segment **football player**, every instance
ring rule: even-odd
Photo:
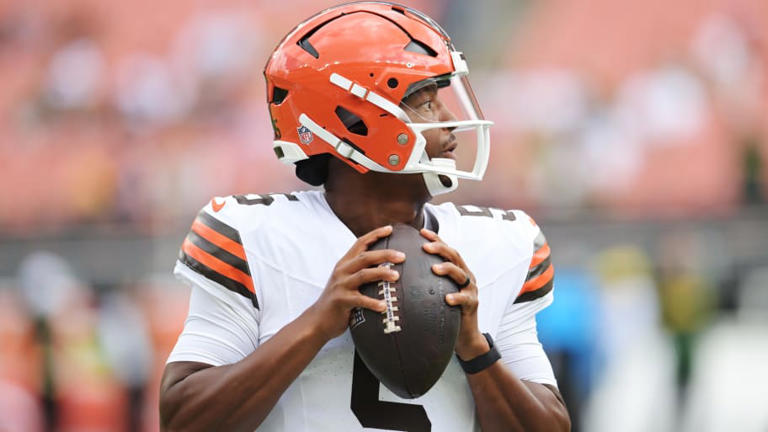
[[[537,338],[535,314],[552,302],[553,274],[549,247],[538,226],[522,211],[453,204],[431,205],[429,199],[457,188],[459,179],[482,179],[488,160],[490,121],[485,120],[469,85],[467,63],[438,24],[418,11],[388,2],[363,2],[335,6],[302,22],[280,42],[265,67],[268,101],[275,136],[274,151],[281,161],[294,165],[299,178],[313,185],[324,185],[324,191],[216,197],[199,212],[182,246],[174,273],[192,287],[189,316],[166,366],[161,389],[160,408],[162,427],[171,430],[353,431],[362,429],[424,431],[568,431],[570,422],[548,360]],[[445,298],[446,303],[461,307],[461,326],[455,349],[456,355],[433,388],[418,399],[400,399],[377,381],[356,356],[348,328],[351,310],[360,307],[384,312],[385,303],[359,293],[360,285],[381,280],[396,281],[399,274],[380,264],[408,259],[397,250],[368,251],[369,245],[392,232],[392,223],[405,223],[421,229],[427,251],[446,260],[431,270],[455,281],[462,290]],[[469,132],[473,161],[464,169],[458,154],[464,144],[456,136]]]

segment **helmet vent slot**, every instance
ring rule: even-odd
[[[341,106],[336,106],[335,113],[339,119],[343,124],[348,131],[354,134],[363,136],[367,136],[368,132],[368,128],[360,117]]]
[[[407,51],[429,56],[433,57],[437,57],[437,52],[424,43],[414,39],[412,39],[410,43],[404,48],[406,52]]]
[[[308,38],[315,32],[310,32],[309,34],[297,42],[298,46],[299,46],[315,58],[319,58],[319,54],[309,41]]]
[[[307,32],[297,43],[297,45],[317,59],[319,58],[319,54],[315,47],[308,40],[319,30],[324,26],[337,19],[347,15],[343,13],[326,21],[318,25],[312,29]]]
[[[288,94],[288,90],[276,86],[274,87],[273,88],[273,95],[271,103],[278,105],[282,103],[284,101]]]

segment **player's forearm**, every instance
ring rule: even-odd
[[[554,392],[541,384],[521,381],[512,374],[501,362],[497,362],[487,369],[478,373],[467,376],[474,398],[480,423],[484,431],[570,431],[570,418],[564,405]]]
[[[328,340],[327,336],[316,330],[316,312],[310,309],[286,326],[247,357],[235,364],[200,369],[175,382],[169,382],[172,378],[164,377],[160,405],[162,426],[167,430],[253,430],[265,419],[282,394],[312,360],[320,349]]]

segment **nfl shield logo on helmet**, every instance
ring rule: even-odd
[[[313,133],[305,126],[303,125],[299,127],[298,126],[297,130],[299,138],[302,143],[306,145],[310,144],[313,140],[314,138]]]

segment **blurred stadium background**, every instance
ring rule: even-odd
[[[764,0],[590,0],[420,0],[407,3],[438,19],[469,58],[475,89],[488,117],[494,120],[492,160],[484,183],[463,183],[453,202],[527,209],[545,229],[557,264],[556,303],[539,316],[539,334],[550,354],[574,420],[574,431],[767,431],[768,427],[768,74],[768,3]],[[180,242],[198,209],[216,194],[283,192],[304,188],[271,154],[271,130],[264,103],[263,64],[278,40],[300,20],[335,1],[202,1],[0,0],[0,421],[0,431],[87,431],[156,430],[158,376],[186,315],[187,290],[170,276]]]

